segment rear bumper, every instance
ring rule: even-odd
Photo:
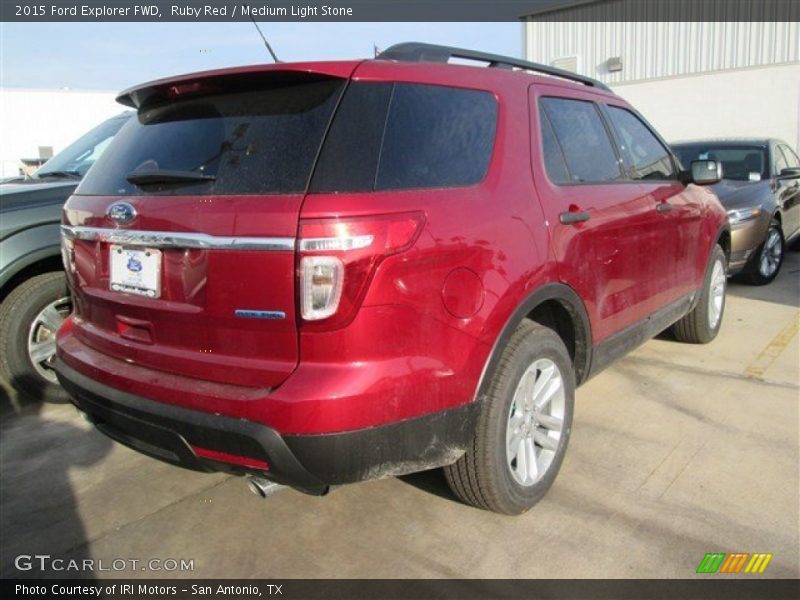
[[[59,360],[56,366],[59,381],[70,395],[75,405],[107,436],[140,452],[169,463],[199,471],[223,471],[241,475],[256,474],[311,494],[323,495],[329,486],[419,471],[452,463],[463,454],[472,437],[477,416],[477,407],[475,403],[388,425],[338,433],[314,435],[283,435],[266,425],[242,419],[185,408],[148,399],[96,382]],[[219,456],[232,455],[248,459],[252,466],[236,465],[206,457],[211,453]]]

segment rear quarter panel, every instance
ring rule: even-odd
[[[425,226],[414,247],[405,253],[387,258],[377,268],[357,319],[343,332],[301,334],[301,365],[331,360],[353,363],[364,360],[396,361],[397,373],[407,375],[403,397],[416,400],[394,404],[387,386],[388,406],[381,419],[401,418],[453,407],[473,400],[482,371],[493,345],[512,312],[531,291],[552,278],[548,270],[548,235],[530,172],[527,97],[528,78],[468,67],[364,62],[353,75],[355,80],[424,83],[490,91],[499,103],[495,148],[485,179],[478,185],[454,188],[391,191],[363,194],[312,194],[306,197],[301,214],[302,219],[330,217],[333,210],[340,217],[422,210],[426,216]],[[447,281],[470,281],[467,271],[480,281],[479,291],[467,283],[456,292],[477,295],[474,314],[453,315],[442,300]],[[376,381],[376,390],[387,382]],[[416,361],[419,377],[411,366]]]

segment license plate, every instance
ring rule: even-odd
[[[117,292],[140,295],[152,298],[158,298],[160,294],[161,251],[154,249],[134,249],[112,244],[110,248],[110,289]]]

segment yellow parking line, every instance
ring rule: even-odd
[[[800,311],[798,311],[788,325],[772,339],[768,345],[763,349],[752,363],[746,368],[745,373],[748,377],[761,378],[782,352],[789,344],[793,338],[800,330]]]

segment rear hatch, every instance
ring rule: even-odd
[[[302,202],[322,139],[353,65],[339,63],[323,69],[294,64],[291,71],[276,68],[251,72],[221,73],[152,84],[124,93],[120,101],[138,107],[138,116],[125,125],[67,203],[64,214],[65,254],[76,303],[76,336],[100,352],[140,365],[209,381],[250,386],[276,387],[294,370],[298,359],[294,244]]]

